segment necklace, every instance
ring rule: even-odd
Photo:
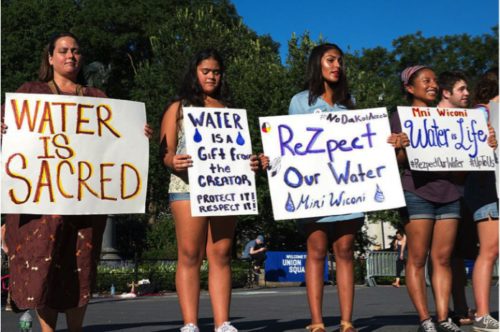
[[[56,80],[52,80],[52,81],[57,92],[58,95],[63,94],[63,92],[59,87],[55,81]],[[81,95],[81,85],[77,84],[76,83],[75,91],[74,95]]]

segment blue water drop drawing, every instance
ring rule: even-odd
[[[295,211],[295,207],[290,193],[288,195],[287,203],[286,201],[285,209],[289,212],[293,212]]]
[[[236,143],[241,146],[243,146],[245,143],[245,141],[242,135],[241,136],[241,132],[238,132],[238,137],[237,135]]]
[[[380,188],[378,184],[376,186],[376,190],[374,198],[375,201],[379,203],[383,202],[385,199],[384,195]]]
[[[198,143],[202,141],[202,137],[197,128],[195,128],[195,134],[193,138],[194,142]]]

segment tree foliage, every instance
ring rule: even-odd
[[[188,61],[196,51],[209,46],[218,49],[224,57],[227,68],[227,80],[232,92],[232,106],[247,109],[254,153],[262,152],[258,117],[287,114],[289,101],[294,94],[304,89],[304,81],[307,59],[312,48],[325,40],[312,41],[307,31],[300,35],[292,35],[288,43],[288,55],[283,64],[278,51],[279,45],[268,35],[259,36],[243,23],[234,6],[227,0],[147,0],[143,1],[121,0],[58,0],[14,1],[2,0],[2,78],[1,87],[4,92],[12,92],[25,81],[36,80],[41,50],[51,34],[62,31],[71,31],[80,37],[88,67],[89,83],[103,87],[110,97],[142,101],[146,103],[148,121],[158,134],[162,114],[167,104],[175,95]],[[491,33],[473,37],[467,34],[425,38],[420,32],[396,38],[391,50],[379,47],[344,54],[349,84],[358,108],[385,107],[389,109],[404,103],[398,75],[407,65],[424,64],[430,66],[438,73],[445,70],[462,70],[473,80],[486,70],[498,65],[498,27],[494,27]],[[158,151],[158,137],[150,141],[150,164],[146,216],[116,216],[120,249],[127,257],[142,251],[149,257],[156,254],[170,256],[175,249],[175,240],[167,202],[168,172],[162,165]],[[291,221],[274,221],[266,176],[259,172],[257,180],[259,215],[240,217],[237,234],[239,245],[261,233],[267,235],[272,249],[301,249],[304,244],[304,238]],[[369,219],[397,222],[397,213],[393,210],[370,213]]]

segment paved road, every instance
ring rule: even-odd
[[[284,288],[244,289],[234,290],[231,314],[233,323],[242,331],[262,332],[305,331],[304,327],[309,323],[308,310],[304,286]],[[89,332],[114,331],[169,332],[177,331],[182,322],[175,293],[162,296],[141,297],[134,299],[97,298],[93,300],[88,308],[84,331]],[[417,317],[409,299],[405,288],[398,289],[388,286],[371,287],[357,286],[354,315],[354,323],[360,332],[382,331],[387,332],[416,332]],[[324,315],[329,332],[337,330],[340,318],[336,287],[325,286]],[[200,323],[201,331],[213,331],[209,298],[207,293],[202,292],[200,307]],[[2,324],[1,331],[17,331],[17,321],[21,315],[2,311]],[[498,318],[498,287],[493,287],[492,294],[493,315]],[[65,331],[65,319],[61,316],[56,331]],[[472,290],[468,286],[467,290],[468,302],[472,304]],[[35,322],[33,331],[39,331],[39,324]],[[468,332],[473,331],[469,326],[462,329]]]

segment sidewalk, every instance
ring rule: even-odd
[[[280,332],[284,331],[297,332],[305,332],[304,327],[310,323],[309,318],[305,287],[290,287],[286,288],[238,289],[233,291],[231,319],[235,326],[241,331],[261,332],[266,331]],[[84,332],[118,331],[165,332],[178,332],[182,322],[176,294],[170,294],[162,296],[141,297],[133,299],[122,300],[111,298],[94,298],[88,308],[84,326]],[[357,286],[353,321],[360,332],[416,332],[418,318],[410,301],[405,287],[397,289],[390,286],[381,286],[375,287]],[[340,318],[336,287],[325,285],[324,311],[325,321],[329,332],[337,330]],[[213,331],[209,298],[207,293],[203,291],[200,303],[200,331]],[[17,324],[20,314],[2,311],[2,331],[17,332]],[[492,287],[491,300],[494,317],[498,317],[499,287]],[[64,315],[60,317],[56,331],[66,331]],[[473,305],[472,289],[468,287],[466,291],[469,304]],[[33,331],[40,331],[38,322],[35,322]],[[464,331],[469,332],[473,330],[469,327],[463,327]],[[432,295],[428,288],[429,299]]]

